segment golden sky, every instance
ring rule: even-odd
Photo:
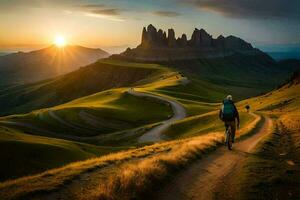
[[[160,28],[166,29],[173,27],[176,31],[177,36],[186,33],[190,36],[194,28],[204,28],[215,37],[221,34],[226,35],[235,35],[255,44],[263,44],[300,43],[300,18],[296,8],[300,6],[300,1],[291,0],[287,6],[284,0],[269,0],[261,1],[255,0],[249,1],[227,0],[218,1],[214,0],[143,0],[139,1],[135,0],[0,0],[0,50],[33,49],[38,48],[52,44],[56,35],[63,35],[69,44],[76,44],[90,47],[133,46],[139,44],[142,27],[151,23]]]

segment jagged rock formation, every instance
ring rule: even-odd
[[[257,49],[253,48],[251,44],[237,37],[233,36],[225,37],[221,35],[215,39],[208,33],[203,29],[195,29],[192,35],[190,40],[188,40],[186,34],[184,34],[176,39],[175,35],[175,31],[172,29],[168,29],[168,34],[164,31],[160,29],[158,30],[151,24],[147,27],[143,27],[141,43],[137,48],[133,49],[128,49],[124,52],[119,55],[115,55],[116,57],[134,60],[147,61],[160,61],[173,60],[192,59],[199,58],[222,57],[234,54],[234,53],[253,54],[263,53]]]
[[[159,48],[163,47],[167,48],[182,47],[201,48],[205,47],[218,48],[232,49],[237,50],[249,50],[253,49],[252,45],[248,43],[241,39],[234,36],[223,37],[222,35],[215,39],[203,29],[195,29],[192,35],[190,40],[188,42],[186,34],[184,34],[176,39],[175,36],[175,31],[172,29],[168,29],[168,37],[166,33],[160,29],[158,31],[151,23],[147,28],[147,30],[144,26],[143,30],[141,43],[138,47],[145,48]]]

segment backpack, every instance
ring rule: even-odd
[[[225,120],[234,120],[235,116],[235,107],[233,102],[228,100],[224,100],[223,102],[222,111],[222,119]]]

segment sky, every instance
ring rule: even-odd
[[[174,27],[177,37],[186,32],[189,38],[195,28],[203,28],[215,37],[221,34],[225,36],[232,35],[240,37],[256,46],[265,46],[296,45],[300,44],[300,0],[294,0],[173,0],[0,0],[0,51],[31,50],[51,45],[56,35],[61,35],[66,38],[68,43],[90,47],[99,47],[113,51],[124,49],[129,46],[133,47],[140,43],[142,28],[150,23],[159,28],[166,29]]]

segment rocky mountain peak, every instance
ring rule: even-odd
[[[175,32],[173,28],[168,29],[167,34],[163,29],[157,29],[151,24],[142,29],[142,35],[141,44],[137,48],[125,51],[122,56],[136,57],[138,56],[140,60],[149,60],[150,58],[155,60],[159,59],[161,60],[165,60],[165,57],[178,57],[186,57],[195,58],[208,56],[213,57],[223,56],[231,54],[235,52],[257,53],[257,50],[253,48],[251,44],[237,37],[233,36],[225,37],[221,35],[219,37],[215,38],[204,29],[202,27],[201,29],[195,28],[192,34],[190,39],[188,39],[186,34],[182,34],[182,36],[176,38]],[[148,56],[149,58],[143,58]]]
[[[215,39],[204,29],[195,28],[193,32],[190,40],[189,41],[185,33],[176,39],[174,29],[170,28],[167,33],[161,29],[157,30],[151,23],[147,28],[145,26],[142,32],[142,39],[140,47],[145,48],[172,48],[176,47],[181,48],[188,48],[186,47],[193,48],[218,48],[236,50],[244,49],[245,50],[253,49],[252,45],[237,37],[233,36],[229,36],[225,38],[225,37],[221,35]]]
[[[172,29],[168,29],[168,45],[167,43],[168,47],[173,47],[177,46],[176,40],[175,37],[175,31]]]

